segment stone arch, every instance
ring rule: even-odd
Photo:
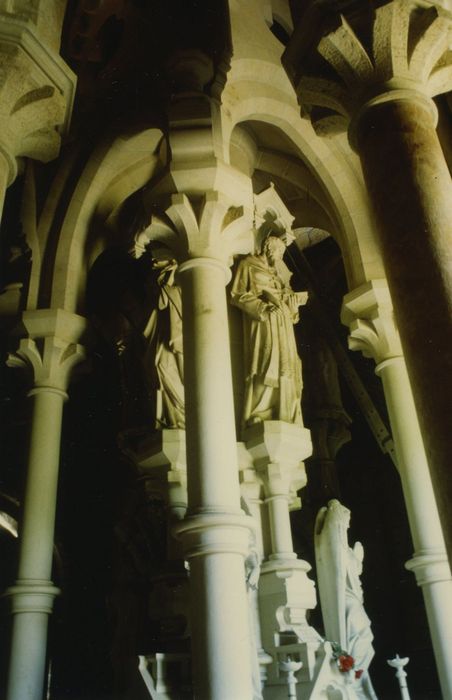
[[[378,277],[384,277],[382,262],[378,248],[372,219],[358,162],[350,150],[350,158],[346,158],[332,139],[328,141],[317,138],[309,122],[301,119],[297,105],[279,101],[275,96],[266,94],[256,95],[249,85],[239,84],[235,86],[237,101],[231,116],[229,129],[229,140],[235,127],[251,121],[263,122],[272,125],[283,133],[292,143],[301,163],[305,164],[316,180],[324,196],[324,201],[335,222],[335,231],[332,232],[342,250],[349,288],[353,289],[368,280]]]
[[[52,261],[48,259],[45,274],[51,276],[50,305],[73,312],[80,311],[83,307],[87,275],[90,266],[95,259],[117,235],[115,216],[118,208],[128,197],[142,188],[152,177],[159,163],[163,132],[153,127],[119,134],[109,134],[90,155],[70,195],[68,204],[58,236],[58,241]],[[46,239],[58,206],[58,200],[62,193],[60,178],[66,178],[65,173],[59,173],[54,183],[48,199],[50,204],[41,238]],[[50,246],[46,241],[45,245],[48,250]]]

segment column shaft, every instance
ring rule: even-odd
[[[186,401],[186,425],[189,508],[192,512],[204,507],[240,511],[240,497],[233,398],[224,266],[209,258],[190,261],[194,266],[182,267],[181,280],[183,303],[184,351],[184,366]]]
[[[270,559],[283,558],[281,559],[294,558],[292,535],[289,510],[288,497],[284,495],[269,496],[266,501],[269,511],[269,515],[272,545],[272,552]]]
[[[45,387],[35,390],[28,464],[28,472],[20,540],[18,579],[16,585],[11,589],[13,616],[11,652],[8,681],[7,700],[42,700],[45,672],[48,615],[51,611],[53,599],[57,591],[51,584],[55,516],[59,461],[62,412],[65,395],[63,391]]]
[[[413,558],[408,564],[408,568],[413,569],[423,593],[437,666],[444,698],[452,696],[452,583],[439,516],[409,381],[403,357],[398,356],[384,361],[378,365],[377,372],[382,379],[391,425],[405,500],[415,551]]]
[[[30,579],[49,580],[51,576],[53,555],[55,515],[59,465],[62,416],[65,395],[63,391],[44,388],[35,390],[33,397],[33,412],[29,452],[28,472],[24,503],[23,519],[20,536],[20,552],[18,574],[18,579]]]
[[[367,110],[360,119],[357,130],[357,144],[367,185],[378,219],[384,262],[429,463],[439,511],[450,559],[452,555],[452,521],[449,516],[452,499],[452,471],[450,467],[450,433],[452,421],[452,284],[452,182],[429,110],[417,101],[399,100],[374,106]]]
[[[195,696],[201,700],[227,700],[252,698],[252,675],[250,633],[245,578],[244,559],[247,549],[246,517],[241,514],[239,483],[225,286],[225,266],[218,261],[199,257],[180,265],[183,308],[187,462],[188,516],[184,522],[186,550],[190,565],[191,623]]]
[[[43,700],[44,677],[46,664],[48,614],[44,612],[15,613],[11,648],[10,652],[11,658],[8,681],[7,700]]]
[[[195,697],[200,700],[230,700],[242,698],[247,700],[252,698],[252,672],[250,650],[249,615],[244,578],[244,569],[243,558],[234,553],[216,553],[190,559],[190,587],[193,594],[191,603],[192,655],[195,678]]]

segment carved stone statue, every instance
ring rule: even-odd
[[[350,511],[335,499],[319,511],[316,521],[315,536],[317,575],[326,639],[339,644],[354,660],[354,670],[356,674],[355,689],[359,698],[370,700],[377,700],[369,677],[368,668],[374,654],[371,624],[363,605],[363,592],[360,578],[362,571],[364,551],[361,543],[357,541],[352,549],[349,545],[347,533],[350,522]]]
[[[185,429],[185,412],[183,374],[182,315],[182,309],[181,290],[175,282],[175,274],[177,267],[176,261],[172,260],[159,261],[153,260],[153,267],[158,273],[157,281],[159,290],[157,306],[152,312],[144,332],[144,336],[148,341],[145,362],[151,386],[151,390],[156,391],[157,398],[156,405],[156,427]]]
[[[290,286],[290,272],[282,260],[285,249],[284,240],[271,234],[264,242],[262,253],[258,255],[249,255],[240,262],[233,283],[231,295],[232,303],[243,311],[246,378],[243,419],[244,427],[266,420],[279,420],[302,425],[301,408],[301,394],[302,388],[301,365],[296,346],[293,326],[299,319],[298,307],[307,300],[307,294],[293,291]]]

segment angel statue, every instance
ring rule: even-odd
[[[368,669],[374,654],[371,623],[364,608],[361,580],[364,552],[362,544],[357,541],[353,547],[349,546],[347,533],[350,523],[350,511],[337,500],[329,500],[328,506],[321,508],[316,518],[315,533],[315,546],[318,584],[326,638],[345,651],[351,660],[356,696],[363,700],[377,700],[369,675]]]
[[[291,273],[283,261],[285,244],[281,237],[270,235],[264,240],[261,254],[247,256],[239,263],[232,286],[231,297],[232,303],[243,311],[246,379],[243,420],[244,427],[266,420],[278,420],[302,425],[301,406],[302,380],[301,375],[301,363],[297,351],[293,325],[299,321],[299,307],[307,301],[307,293],[293,291],[290,285]]]

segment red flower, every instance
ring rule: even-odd
[[[360,679],[363,673],[363,669],[360,669],[355,671],[355,679]]]
[[[353,669],[354,665],[354,661],[353,657],[347,654],[345,655],[341,655],[338,657],[339,669],[342,672],[347,672]]]

